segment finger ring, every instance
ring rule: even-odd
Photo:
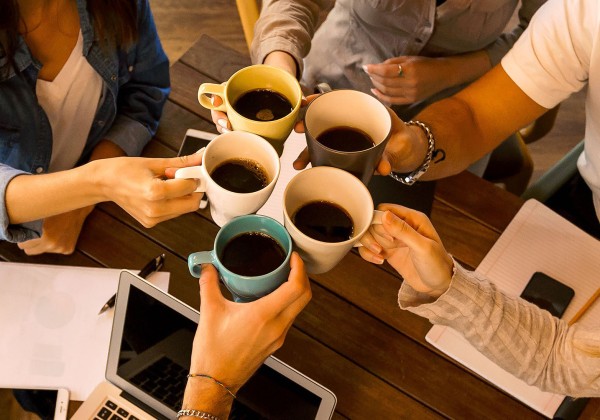
[[[398,69],[397,76],[399,77],[403,77],[403,70],[402,65],[398,65]]]

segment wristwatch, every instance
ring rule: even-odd
[[[400,173],[391,172],[389,176],[398,181],[406,185],[413,185],[428,169],[431,163],[435,146],[435,139],[429,127],[423,122],[416,120],[412,120],[405,123],[407,126],[414,125],[418,126],[425,132],[428,143],[428,149],[423,163],[413,171],[409,173],[400,174]]]

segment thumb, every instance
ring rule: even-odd
[[[204,147],[195,153],[191,155],[181,156],[174,158],[164,160],[167,161],[166,167],[164,170],[164,175],[168,178],[174,178],[176,170],[179,168],[191,166],[197,166],[201,165],[204,152],[206,148]]]
[[[200,279],[199,277],[200,295],[201,305],[214,304],[222,299],[223,299],[219,286],[217,269],[211,264],[203,264]]]

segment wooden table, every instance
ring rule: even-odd
[[[428,321],[397,308],[397,293],[402,280],[390,268],[371,265],[352,252],[331,272],[311,277],[313,299],[297,319],[284,345],[275,355],[328,387],[338,396],[335,418],[372,419],[413,418],[423,419],[448,417],[476,419],[541,418],[538,414],[435,350],[423,339],[430,326]],[[195,308],[199,305],[197,281],[187,272],[187,256],[192,252],[211,249],[218,229],[206,211],[187,214],[147,230],[112,202],[98,205],[88,218],[74,254],[68,256],[46,255],[28,258],[14,244],[0,243],[0,258],[9,261],[121,268],[141,266],[152,257],[164,252],[166,256],[165,270],[171,273],[170,292]],[[476,267],[521,206],[520,199],[469,173],[464,173],[438,182],[431,217],[448,251],[468,267]],[[222,82],[238,69],[249,64],[248,57],[226,47],[207,37],[202,37],[184,56],[171,66],[172,90],[157,136],[144,150],[144,156],[157,157],[175,156],[186,129],[191,128],[215,132],[209,112],[197,103],[197,87],[204,82]],[[597,399],[588,404],[582,418],[599,418],[600,406]]]

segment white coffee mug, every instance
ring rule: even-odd
[[[210,142],[204,152],[201,166],[179,168],[175,174],[175,178],[192,178],[200,180],[196,192],[206,192],[209,201],[211,216],[217,225],[222,226],[235,217],[255,213],[267,200],[272,192],[280,173],[280,161],[277,153],[271,144],[261,137],[255,134],[239,131],[234,131],[219,135]],[[210,174],[221,164],[229,160],[245,159],[256,162],[265,170],[267,177],[267,185],[258,191],[246,193],[233,192],[222,187],[214,181]]]
[[[346,171],[332,167],[323,166],[310,168],[294,176],[285,189],[283,201],[284,224],[293,240],[295,248],[303,259],[307,272],[314,274],[324,273],[330,270],[355,246],[360,246],[360,239],[372,224],[380,224],[382,212],[375,210],[372,198],[368,190],[360,180]],[[324,242],[313,238],[300,231],[293,222],[294,214],[303,206],[314,201],[323,201],[335,204],[343,209],[351,217],[353,224],[353,230],[352,237],[342,242]]]

